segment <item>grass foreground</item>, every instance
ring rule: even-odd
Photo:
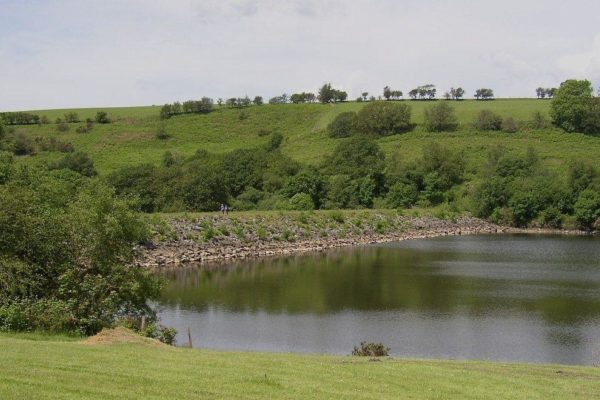
[[[63,337],[41,337],[37,335],[0,335],[0,399],[185,399],[189,398],[244,399],[281,398],[292,399],[399,399],[591,399],[600,397],[600,368],[547,365],[512,364],[474,361],[456,361],[389,359],[377,361],[356,357],[212,351],[169,347],[165,345],[152,344],[142,339],[90,344]]]

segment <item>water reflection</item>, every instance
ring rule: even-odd
[[[354,344],[362,340],[383,341],[397,355],[454,358],[487,358],[509,360],[574,363],[594,363],[600,338],[600,240],[593,238],[561,237],[482,236],[430,239],[333,251],[326,253],[247,262],[212,268],[188,268],[166,273],[169,283],[161,301],[163,322],[180,328],[191,327],[198,345],[218,348],[318,352],[347,354]]]

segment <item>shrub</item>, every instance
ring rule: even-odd
[[[305,193],[297,193],[291,197],[289,201],[291,209],[296,210],[314,210],[315,206],[310,195]]]
[[[65,122],[70,123],[76,123],[80,121],[77,113],[75,112],[69,112],[64,115],[65,119]]]
[[[12,175],[14,170],[14,163],[13,156],[11,153],[0,150],[0,186],[8,182]]]
[[[156,133],[156,138],[160,140],[165,140],[169,138],[171,136],[167,133],[165,124],[161,122],[158,126]]]
[[[355,346],[352,352],[353,356],[380,357],[389,356],[389,348],[385,346],[381,343],[374,343],[362,341],[359,346]]]
[[[531,125],[533,129],[537,129],[539,130],[549,128],[550,124],[548,120],[545,116],[545,115],[538,111],[536,111],[532,116]]]
[[[502,118],[498,115],[489,110],[485,109],[479,112],[473,124],[476,129],[484,131],[489,131],[491,130],[498,131],[502,129]]]
[[[600,218],[600,193],[591,189],[587,189],[582,191],[574,205],[574,214],[581,227],[585,229],[592,229],[597,220]]]
[[[68,132],[70,128],[68,124],[65,122],[61,120],[62,121],[57,122],[57,130],[60,132]]]
[[[542,212],[542,221],[543,225],[547,227],[556,229],[561,228],[563,221],[563,216],[558,208],[551,206]]]
[[[79,173],[82,175],[90,177],[95,176],[97,173],[94,167],[93,161],[86,153],[80,152],[73,152],[75,153],[68,154],[58,161],[50,166],[51,169],[68,169]]]
[[[266,240],[267,236],[267,232],[264,226],[259,226],[257,229],[257,235],[258,239],[262,241]]]
[[[107,113],[103,111],[98,111],[95,117],[95,122],[98,123],[102,124],[106,124],[111,122],[109,118]]]
[[[278,149],[281,145],[283,141],[283,136],[281,133],[277,132],[273,132],[270,137],[269,142],[267,146],[267,150],[269,151],[273,151]]]
[[[347,137],[352,135],[355,126],[357,115],[355,112],[343,112],[335,117],[333,121],[327,126],[327,131],[330,137],[335,138]]]
[[[359,111],[356,118],[356,126],[357,132],[369,135],[378,136],[386,136],[406,132],[412,129],[411,120],[411,109],[409,105],[403,103],[393,102],[375,101],[368,104]]]
[[[343,212],[338,210],[333,211],[329,212],[329,217],[334,221],[340,224],[343,224],[345,220],[345,218]]]
[[[512,117],[508,117],[503,121],[502,125],[502,129],[504,132],[511,133],[516,133],[518,130],[518,126],[516,122]]]
[[[35,154],[35,148],[33,140],[29,137],[23,134],[18,134],[15,139],[13,146],[13,153],[19,156]]]
[[[417,200],[418,196],[418,189],[415,183],[408,183],[400,182],[394,184],[390,187],[389,191],[386,197],[386,202],[389,207],[396,208],[407,208],[415,204]]]
[[[424,110],[424,117],[425,127],[427,131],[431,132],[454,131],[458,126],[457,117],[456,117],[454,108],[450,106],[447,102],[441,102]]]

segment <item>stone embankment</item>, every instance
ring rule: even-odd
[[[328,214],[309,214],[257,216],[207,216],[195,218],[168,219],[161,222],[163,226],[156,230],[162,231],[162,235],[157,234],[155,240],[140,251],[138,264],[150,267],[172,267],[187,264],[193,264],[259,257],[287,255],[306,252],[316,252],[341,247],[452,235],[492,234],[497,233],[530,232],[502,227],[476,218],[464,217],[453,221],[429,217],[409,217],[391,213],[361,212],[346,214],[332,212]]]

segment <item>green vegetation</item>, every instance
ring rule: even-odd
[[[334,97],[340,91],[327,84],[320,91],[333,97],[325,104],[309,104],[315,99],[308,93],[295,93],[296,104],[250,106],[253,102],[245,98],[228,99],[225,106],[213,107],[210,98],[162,106],[162,118],[169,107],[169,118],[161,120],[160,108],[154,108],[154,114],[147,114],[148,108],[130,109],[131,117],[121,117],[119,110],[107,110],[111,123],[94,125],[85,133],[58,132],[46,124],[5,127],[2,147],[19,155],[35,155],[34,157],[17,157],[16,164],[48,165],[51,169],[69,169],[92,177],[95,173],[115,188],[118,195],[135,202],[143,212],[211,211],[226,203],[236,210],[310,210],[335,208],[430,207],[444,204],[455,212],[469,212],[505,224],[594,229],[597,211],[588,197],[579,202],[576,217],[575,205],[582,190],[597,190],[596,166],[592,161],[600,149],[598,138],[548,127],[548,111],[551,104],[556,109],[568,86],[567,82],[556,91],[553,103],[540,100],[446,101],[399,102],[400,92],[388,88],[389,101],[342,102]],[[533,183],[550,182],[557,193],[569,192],[569,169],[576,159],[587,163],[592,172],[587,186],[571,196],[537,194],[537,201],[524,194]],[[535,159],[535,164],[519,171],[499,172],[493,169],[498,157],[508,160]],[[59,115],[73,121],[91,117],[103,110],[62,110]],[[435,98],[435,89],[431,84],[416,88],[416,99]],[[449,97],[459,100],[463,92],[455,89]],[[51,119],[54,115],[45,112],[32,112]],[[76,150],[75,154],[59,155],[59,152]],[[592,208],[583,213],[583,203]]]
[[[152,345],[142,341],[99,345],[86,345],[61,338],[43,340],[1,335],[0,340],[0,397],[6,400],[28,398],[34,392],[37,399],[60,399],[199,398],[229,399],[233,398],[346,399],[362,398],[465,399],[498,398],[525,399],[591,399],[600,396],[600,369],[588,367],[507,364],[469,361],[422,361],[387,359],[372,363],[369,358],[210,351],[182,349]]]
[[[1,182],[0,187],[0,284],[0,331],[36,331],[92,334],[123,319],[147,316],[149,322],[154,322],[154,312],[146,302],[159,294],[159,282],[149,271],[131,264],[133,257],[133,246],[145,240],[148,234],[146,226],[128,203],[115,197],[114,190],[100,180],[90,178],[69,169],[46,170],[29,167],[14,168],[11,158],[3,155],[0,159]]]

